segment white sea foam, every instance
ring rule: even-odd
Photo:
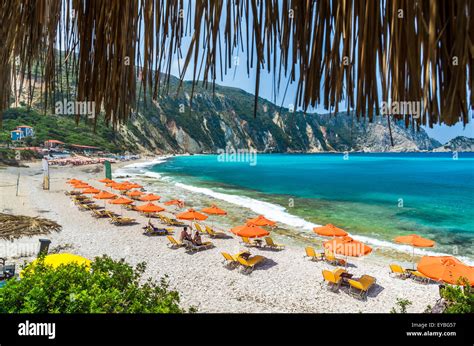
[[[130,164],[116,170],[113,174],[114,177],[126,175],[133,178],[134,177],[140,176],[153,172],[148,171],[148,168],[158,164],[164,163],[171,156],[160,156],[150,161],[135,163]]]
[[[198,187],[180,183],[175,183],[176,186],[196,193],[201,193],[220,200],[249,209],[258,214],[261,214],[273,220],[296,228],[310,230],[318,225],[307,221],[301,218],[287,212],[285,208],[279,205],[274,204],[258,200],[250,197],[234,195],[225,193],[217,192],[207,188]]]

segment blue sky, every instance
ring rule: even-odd
[[[247,75],[246,66],[247,57],[245,52],[237,55],[239,64],[236,67],[236,71],[229,71],[221,81],[219,76],[216,83],[221,85],[240,88],[250,93],[254,94],[255,90],[255,81],[256,73],[255,69],[249,71],[251,76]],[[296,83],[290,84],[286,96],[284,100],[283,97],[286,85],[286,81],[282,81],[279,93],[275,101],[273,90],[273,75],[266,72],[266,70],[261,70],[261,80],[259,96],[279,105],[283,102],[283,106],[288,108],[290,104],[294,104],[296,92]],[[443,144],[456,136],[474,137],[474,114],[471,110],[470,122],[465,127],[461,122],[453,126],[437,125],[432,128],[427,126],[423,127],[430,137],[434,138]],[[174,76],[179,76],[178,62],[176,61],[172,66],[171,72]],[[325,109],[322,105],[312,110],[318,113],[328,113],[329,109]],[[190,65],[184,79],[191,80],[193,67]],[[340,111],[346,110],[346,105],[340,104]]]

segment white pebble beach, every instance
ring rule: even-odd
[[[104,219],[95,219],[88,211],[80,211],[65,193],[71,188],[65,181],[70,178],[81,179],[98,188],[104,188],[97,180],[104,177],[101,166],[51,167],[51,189],[47,191],[42,189],[42,171],[40,162],[33,162],[26,168],[20,168],[21,175],[18,196],[16,196],[16,183],[18,171],[16,167],[0,168],[0,212],[21,215],[44,217],[58,222],[62,227],[61,232],[30,238],[21,238],[11,242],[0,239],[0,256],[20,264],[36,256],[40,237],[52,240],[51,248],[63,246],[65,252],[74,253],[91,259],[106,254],[115,259],[123,258],[132,265],[142,262],[148,263],[145,276],[158,280],[167,274],[171,289],[179,291],[182,307],[196,307],[198,312],[263,313],[389,313],[399,299],[409,299],[413,304],[407,307],[408,312],[423,312],[428,305],[433,306],[439,296],[437,283],[422,284],[409,279],[403,280],[389,275],[389,263],[397,263],[398,255],[406,261],[406,254],[393,252],[389,255],[375,251],[365,258],[349,259],[348,271],[356,276],[366,274],[375,277],[377,281],[365,300],[358,299],[349,294],[348,288],[343,287],[337,292],[329,292],[322,278],[322,270],[337,268],[327,263],[311,261],[305,257],[304,245],[299,245],[275,234],[275,241],[285,245],[285,249],[280,251],[251,248],[252,255],[263,255],[268,259],[247,276],[236,269],[228,269],[223,263],[222,251],[234,254],[245,248],[240,243],[240,239],[226,230],[231,237],[227,239],[209,239],[215,244],[214,248],[191,254],[186,253],[184,249],[169,249],[167,238],[162,236],[148,237],[144,235],[142,227],[147,223],[147,218],[134,211],[107,204],[107,208],[128,217],[136,218],[140,223],[128,226],[114,226]],[[113,165],[114,169],[129,164],[125,162]],[[153,223],[160,227],[159,219],[153,219]],[[173,191],[170,184],[167,192]],[[100,206],[104,201],[97,201]]]

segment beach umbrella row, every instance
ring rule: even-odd
[[[466,265],[453,256],[423,256],[417,266],[417,270],[426,276],[436,281],[454,285],[461,284],[460,279],[464,277],[470,285],[474,285],[474,267]],[[346,231],[331,224],[316,227],[312,230],[319,235],[334,238],[323,243],[325,251],[345,256],[358,257],[369,255],[372,251],[371,247],[350,237]],[[268,231],[261,227],[268,226],[275,226],[276,222],[268,219],[259,214],[256,218],[250,219],[243,225],[232,228],[230,232],[241,237],[255,238],[269,235]],[[66,182],[76,189],[83,189],[82,194],[94,194],[94,198],[103,200],[110,199],[109,204],[132,204],[133,200],[113,194],[109,192],[99,190],[78,179],[73,178]],[[137,197],[141,200],[150,202],[135,209],[149,215],[166,210],[150,201],[158,201],[161,197],[152,193],[146,194],[134,189],[126,194],[130,197]],[[415,234],[411,234],[397,237],[393,240],[397,243],[411,245],[413,248],[412,259],[414,263],[414,247],[432,247],[436,245],[434,241]],[[79,256],[68,254],[46,256],[47,263],[56,266],[60,264],[74,262],[90,265],[90,261]],[[141,187],[140,185],[127,182],[117,183],[110,179],[102,179],[101,182],[118,191],[126,191]],[[177,219],[193,221],[203,221],[209,217],[191,208],[184,212],[177,215]],[[207,208],[203,208],[202,212],[211,215],[227,215],[226,211],[213,204]],[[163,203],[167,205],[180,205],[185,203],[180,200],[176,199]]]

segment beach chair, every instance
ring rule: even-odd
[[[136,211],[136,207],[138,206],[131,204],[126,204],[121,206],[124,207],[122,208],[129,210]]]
[[[367,297],[367,295],[371,287],[376,283],[376,279],[373,277],[368,275],[364,275],[358,280],[352,279],[348,279],[348,284],[349,282],[350,288],[349,293],[357,297],[362,299]]]
[[[192,242],[188,241],[189,242],[184,243],[187,252],[197,252],[202,250],[206,250],[214,247],[214,244],[211,242],[204,242],[200,245],[197,245]]]
[[[391,270],[390,274],[394,274],[397,278],[398,277],[402,279],[405,279],[410,276],[410,272],[406,270],[399,265],[395,264],[390,264],[390,270]]]
[[[184,244],[182,242],[178,241],[173,237],[169,235],[168,234],[167,238],[169,241],[169,242],[168,246],[173,249],[175,249],[184,246]]]
[[[84,195],[73,195],[71,198],[72,200],[76,202],[85,201],[93,201],[90,198]]]
[[[327,283],[328,288],[333,291],[337,291],[342,283],[342,279],[341,274],[347,271],[341,268],[338,269],[332,272],[328,270],[323,270],[322,272],[324,281],[328,282]]]
[[[430,280],[430,278],[429,278],[420,272],[418,271],[411,271],[410,273],[412,278],[416,281],[420,282],[421,283],[428,283]]]
[[[0,280],[6,280],[11,278],[15,276],[16,266],[15,264],[10,265],[6,265],[6,259],[4,258],[0,258]]]
[[[132,218],[117,216],[111,216],[110,218],[110,222],[116,226],[129,225],[136,223],[136,220]]]
[[[242,269],[240,270],[247,274],[251,273],[254,269],[256,265],[264,261],[265,257],[257,255],[258,256],[254,256],[247,259],[245,259],[240,256],[236,258],[238,262],[242,265]]]
[[[174,226],[179,227],[185,226],[186,224],[175,219],[167,218],[169,217],[162,216],[158,214],[158,216],[164,220],[164,222],[170,226]]]
[[[196,230],[201,233],[205,233],[205,232],[199,223],[195,222],[194,225]]]
[[[112,214],[114,216],[119,216],[111,211],[107,210],[99,210],[91,209],[92,213],[92,217],[93,216],[97,218],[110,218]]]
[[[221,252],[221,253],[224,258],[224,265],[230,268],[235,268],[239,263],[236,257],[233,256],[228,253],[224,252]]]
[[[65,191],[65,195],[70,196],[76,196],[81,195],[81,192],[79,191]]]
[[[78,203],[77,205],[79,210],[84,211],[90,210],[90,209],[87,204]]]
[[[305,250],[306,254],[305,257],[307,257],[311,259],[313,261],[323,260],[324,258],[324,256],[322,254],[318,253],[315,252],[314,248],[310,247],[306,247]]]
[[[265,237],[266,246],[265,244],[265,246],[270,248],[280,250],[284,249],[285,246],[283,245],[274,243],[273,239],[270,237]]]
[[[213,229],[206,225],[205,228],[205,230],[210,237],[213,238],[220,238],[228,236],[226,234],[222,232],[214,231]]]
[[[329,263],[333,265],[346,265],[347,263],[345,260],[336,258],[333,253],[326,253],[325,256],[325,260]]]
[[[241,237],[241,241],[243,244],[244,245],[248,247],[258,247],[258,245],[250,240],[248,237]]]
[[[149,236],[154,236],[171,235],[173,230],[169,228],[159,228],[151,224],[148,224],[142,228],[145,230],[144,235]]]

